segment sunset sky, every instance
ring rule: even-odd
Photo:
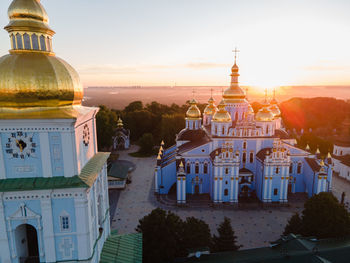
[[[350,85],[350,79],[350,0],[301,0],[171,0],[41,0],[50,17],[50,25],[57,33],[54,37],[54,50],[58,56],[66,60],[78,70],[85,86],[99,85],[188,85],[228,85],[230,69],[233,62],[233,50],[236,45],[240,51],[238,61],[241,76],[240,81],[242,85],[251,85],[260,88],[288,85]],[[8,23],[7,10],[11,0],[0,0],[0,23],[3,27]],[[0,55],[6,54],[10,46],[7,32],[3,29],[0,34]]]

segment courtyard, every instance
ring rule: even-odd
[[[155,208],[160,207],[174,212],[184,219],[191,216],[204,220],[210,227],[212,234],[217,234],[216,229],[223,220],[225,216],[230,218],[239,244],[243,245],[244,249],[260,247],[268,245],[270,241],[275,241],[280,237],[289,218],[296,212],[301,212],[303,208],[303,202],[298,200],[294,200],[290,202],[289,207],[264,207],[258,206],[239,208],[235,208],[227,206],[219,207],[200,206],[196,207],[176,207],[168,205],[163,202],[158,202],[154,192],[154,179],[155,157],[143,158],[137,158],[129,156],[128,153],[137,151],[137,147],[133,146],[128,150],[119,152],[120,156],[119,159],[131,161],[136,164],[136,169],[132,172],[131,177],[132,183],[127,185],[125,190],[110,195],[112,229],[117,229],[120,234],[130,233],[135,232],[139,219],[151,212]],[[334,183],[333,190],[338,199],[343,191],[350,193],[350,184],[344,183],[342,179],[334,178],[333,183]],[[348,195],[344,200],[348,201]]]

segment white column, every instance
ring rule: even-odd
[[[271,202],[272,190],[272,186],[273,176],[270,168],[270,173],[269,188],[269,192],[268,190],[269,198],[269,202]]]
[[[43,177],[52,177],[52,170],[51,161],[50,146],[48,132],[40,132],[39,135],[40,145],[41,157],[42,165],[42,169]]]
[[[268,168],[269,167],[265,166],[263,178],[263,201],[267,199],[267,191],[269,179],[268,174]],[[268,179],[265,179],[266,178]]]
[[[7,233],[6,228],[5,214],[3,202],[3,193],[0,193],[0,252],[1,258],[3,263],[9,263],[11,262],[11,258],[10,251],[9,242]],[[1,151],[2,151],[1,147],[0,150]]]
[[[280,182],[281,180],[280,187],[280,194],[279,201],[282,202],[284,194],[283,196],[283,193],[284,179],[285,178],[282,170],[281,171],[281,178]]]
[[[288,198],[287,196],[288,192],[288,187],[289,179],[286,179],[285,182],[285,188],[284,186],[285,190],[284,197],[284,202],[287,202],[288,201],[287,197]],[[289,177],[289,175],[288,171],[289,167],[285,166],[281,169],[284,170],[285,178]]]
[[[55,240],[54,232],[53,227],[52,206],[51,203],[51,193],[50,195],[50,199],[44,199],[39,202],[41,202],[41,206],[43,230],[43,234],[45,253],[45,260],[48,262],[56,262]]]
[[[182,191],[181,178],[179,177],[177,177],[177,202],[180,203],[181,203],[181,189]]]
[[[230,180],[231,178],[230,185],[230,202],[233,202],[234,200],[234,187],[235,179],[234,181],[235,177],[234,179],[233,175],[232,173]]]
[[[317,176],[317,190],[316,194],[320,193],[321,187],[321,182],[323,182],[319,179],[318,178],[318,174]]]
[[[214,177],[213,175],[214,183],[214,187],[213,192],[214,202],[217,202],[218,197],[217,199],[218,192],[217,189],[218,183],[217,185],[218,175],[218,167],[216,166],[214,166]]]
[[[2,148],[3,149],[4,149],[2,144],[1,137],[0,135],[0,179],[4,179],[6,178],[5,167],[5,162],[3,152]]]
[[[91,246],[94,245],[90,243],[90,237],[89,220],[90,218],[88,212],[88,203],[87,199],[78,197],[74,199],[75,208],[76,222],[77,238],[78,250],[78,259],[80,260],[88,258],[91,256],[93,247]],[[98,211],[95,212],[96,219],[97,221],[97,217]]]
[[[185,203],[186,201],[186,179],[184,176],[182,179],[182,202]]]
[[[222,202],[222,189],[223,173],[223,167],[220,167],[220,171],[219,182],[219,202]]]
[[[157,194],[159,190],[158,187],[158,168],[156,168],[155,171],[154,175],[155,181],[155,191]]]

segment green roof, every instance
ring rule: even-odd
[[[142,233],[135,233],[131,234],[120,235],[112,234],[105,242],[102,250],[100,259],[100,263],[142,263]]]
[[[76,175],[72,177],[66,177],[62,176],[56,177],[43,177],[21,178],[16,178],[4,179],[0,180],[0,192],[22,191],[41,190],[51,189],[74,188],[88,188],[92,186],[103,166],[106,162],[109,156],[109,153],[103,153],[102,152],[95,154],[88,162],[83,168],[80,175]]]
[[[119,162],[114,162],[111,166],[108,172],[108,176],[114,177],[115,178],[126,179],[128,175],[129,168],[130,168],[129,166]]]
[[[327,239],[319,240],[312,238],[297,236],[291,234],[272,243],[270,247],[266,247],[227,252],[214,253],[209,255],[203,255],[198,259],[192,257],[186,260],[187,263],[197,262],[208,263],[279,263],[326,263],[331,262],[344,263],[348,263],[350,256],[350,237],[346,238]]]

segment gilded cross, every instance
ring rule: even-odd
[[[232,52],[236,53],[235,54],[235,63],[236,65],[237,53],[240,52],[237,48],[236,46],[235,48]]]

